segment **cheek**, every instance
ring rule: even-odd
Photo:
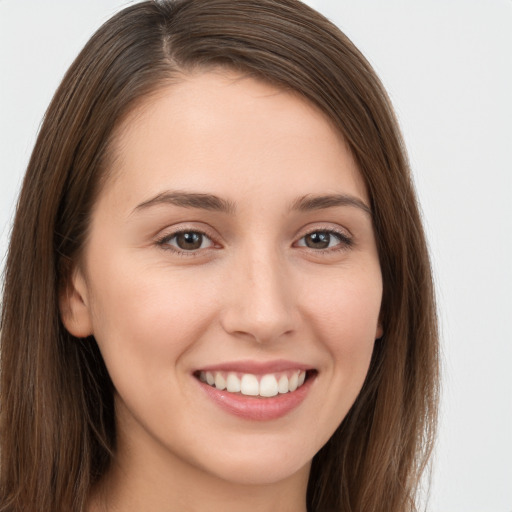
[[[95,283],[91,302],[94,334],[113,379],[116,373],[127,373],[127,368],[132,372],[140,371],[141,376],[150,374],[164,363],[170,365],[178,364],[181,357],[195,341],[200,338],[212,316],[213,303],[208,298],[207,290],[193,286],[177,272],[164,271],[156,267],[150,268],[130,265],[119,259],[112,264],[98,272],[91,281]]]
[[[377,333],[382,295],[382,285],[379,265],[373,262],[358,269],[353,267],[336,269],[330,279],[322,275],[302,283],[301,300],[303,315],[311,329],[308,333],[320,350],[327,354],[320,369],[318,383],[322,390],[322,400],[314,414],[315,421],[320,425],[315,442],[317,446],[322,446],[339,426],[357,398],[367,375]]]
[[[353,341],[357,347],[357,340],[369,339],[373,342],[376,336],[379,319],[382,295],[382,284],[380,272],[377,268],[373,271],[356,273],[354,272],[331,279],[326,279],[321,286],[310,286],[303,295],[306,300],[304,308],[309,310],[309,315],[316,320],[315,324],[324,332],[325,337],[334,348],[346,345],[348,349]]]
[[[170,392],[181,387],[188,374],[182,370],[186,367],[187,356],[204,334],[212,320],[212,301],[208,299],[208,290],[195,286],[177,274],[155,269],[139,269],[128,278],[120,265],[103,279],[95,281],[102,284],[95,294],[94,307],[94,334],[117,393],[118,404],[115,409],[126,409],[135,420],[135,424],[144,425],[146,431],[151,432],[156,424],[166,425],[175,424],[171,411],[183,407],[178,393]]]
[[[321,287],[311,287],[306,295],[309,299],[303,309],[307,309],[311,324],[315,330],[316,337],[329,352],[336,379],[343,381],[342,386],[349,386],[355,390],[362,385],[367,372],[378,330],[382,293],[382,282],[379,268],[367,267],[365,272],[348,272],[336,279],[326,280]]]

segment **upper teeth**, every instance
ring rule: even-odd
[[[306,371],[302,370],[296,370],[292,372],[273,374],[266,374],[262,376],[247,373],[243,374],[239,374],[232,372],[227,373],[218,371],[213,372],[207,371],[201,371],[199,375],[200,380],[221,390],[225,390],[235,393],[239,392],[244,395],[270,397],[294,391],[304,383],[306,375]]]

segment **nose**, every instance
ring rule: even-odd
[[[226,298],[225,307],[222,317],[222,324],[225,331],[234,336],[254,341],[261,344],[276,341],[291,334],[297,329],[298,315],[294,300],[293,285],[290,273],[278,255],[266,250],[263,254],[252,254],[239,259],[231,270],[229,277],[229,283],[226,288]]]

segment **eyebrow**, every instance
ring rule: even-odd
[[[138,205],[134,211],[143,210],[156,205],[169,204],[186,208],[201,209],[231,214],[235,212],[236,208],[235,204],[228,200],[223,199],[211,194],[197,193],[177,191],[166,191]]]
[[[371,209],[360,199],[354,196],[346,194],[329,194],[327,195],[306,195],[296,200],[292,205],[292,210],[297,210],[305,212],[308,211],[325,209],[334,207],[347,206],[357,207],[371,217],[372,213]]]
[[[236,210],[236,204],[231,201],[224,199],[212,194],[197,193],[182,191],[165,191],[148,200],[141,203],[133,211],[144,210],[153,206],[165,204],[170,204],[180,207],[213,211],[230,214],[234,214]],[[354,196],[346,194],[328,194],[326,195],[306,195],[299,198],[292,203],[290,210],[294,210],[304,212],[343,206],[350,206],[355,207],[361,210],[371,217],[372,215],[371,209],[360,199]]]

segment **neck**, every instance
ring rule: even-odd
[[[308,468],[278,483],[262,485],[240,484],[222,481],[210,475],[198,475],[191,471],[179,471],[177,466],[165,474],[146,471],[141,467],[139,471],[134,468],[123,468],[116,463],[93,495],[89,512],[112,512],[116,511],[131,512],[202,512],[206,510],[210,512],[238,512],[243,509],[253,512],[268,512],[278,510],[282,512],[306,512],[306,493]]]
[[[253,512],[306,512],[306,495],[310,463],[293,474],[274,482],[232,482],[206,471],[198,465],[183,460],[164,449],[157,449],[144,443],[130,443],[119,435],[117,455],[109,471],[92,494],[89,512],[186,512],[238,512],[243,509]]]

